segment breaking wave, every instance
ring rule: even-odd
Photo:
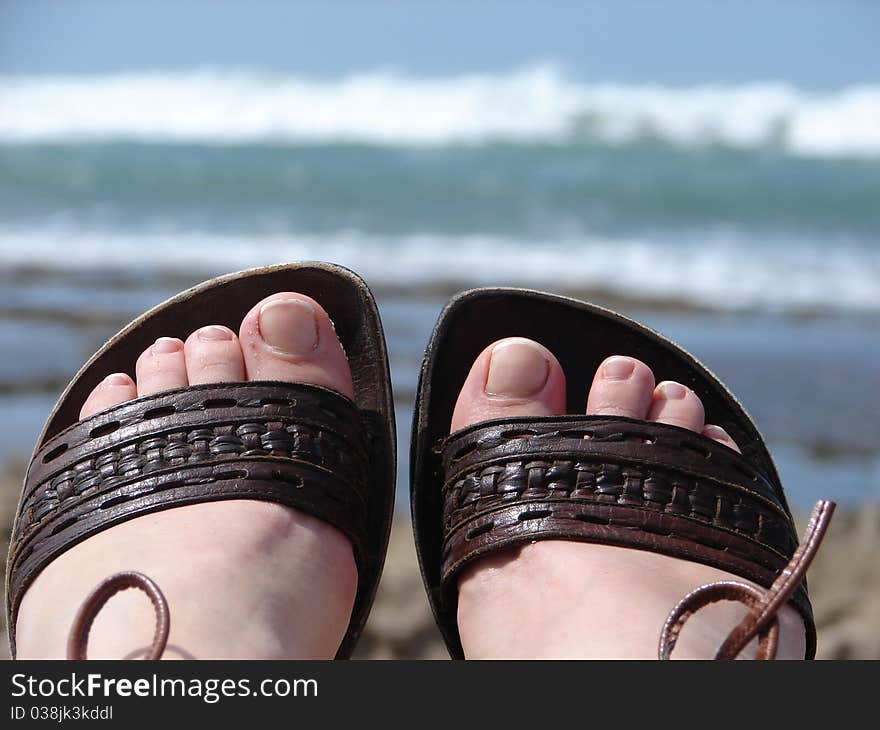
[[[553,64],[540,64],[501,74],[469,74],[447,77],[415,77],[384,70],[332,79],[209,70],[177,72],[133,72],[91,76],[0,76],[0,144],[91,141],[184,142],[203,144],[258,143],[357,143],[391,145],[477,144],[498,141],[624,145],[652,142],[696,148],[714,144],[747,149],[770,147],[798,155],[880,157],[880,85],[865,85],[820,92],[800,89],[784,82],[677,87],[572,81]]]

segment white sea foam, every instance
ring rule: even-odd
[[[390,286],[416,289],[438,284],[471,285],[501,284],[600,291],[635,301],[665,300],[723,310],[754,308],[793,312],[814,311],[880,313],[880,254],[857,246],[792,244],[754,245],[729,232],[678,243],[631,238],[615,240],[580,236],[539,243],[484,235],[418,235],[383,237],[348,230],[329,235],[274,235],[236,236],[184,231],[140,232],[78,229],[64,225],[38,228],[0,228],[0,270],[13,271],[26,267],[54,270],[108,268],[131,271],[187,272],[207,276],[249,267],[294,260],[331,260],[356,270],[377,288]]]
[[[154,73],[144,72],[94,76],[0,76],[0,143],[115,139],[216,144],[254,142],[420,144],[480,143],[488,140],[527,141],[564,141],[573,139],[623,145],[648,138],[684,146],[722,144],[742,148],[773,146],[795,154],[837,156],[880,156],[880,85],[854,86],[833,91],[811,92],[781,82],[685,87],[574,82],[552,64],[541,64],[502,74],[471,74],[442,78],[418,78],[386,70],[333,79],[210,70]]]

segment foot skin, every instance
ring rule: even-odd
[[[660,630],[671,609],[688,593],[703,584],[720,580],[749,581],[704,565],[640,550],[572,541],[544,540],[479,559],[464,570],[459,580],[458,627],[467,658],[656,658]],[[555,415],[565,413],[565,376],[553,353],[534,341],[510,337],[486,348],[475,361],[458,398],[451,425],[453,431],[494,417]],[[722,428],[704,422],[703,405],[693,391],[676,382],[656,382],[650,367],[631,357],[613,356],[601,363],[586,399],[586,413],[648,419],[697,431],[734,449],[740,450]],[[716,603],[696,614],[684,628],[673,655],[677,658],[711,658],[746,611],[739,603]],[[793,608],[786,606],[780,614],[781,632],[778,658],[803,658],[805,645],[804,622]],[[754,642],[742,655],[754,654]]]
[[[23,598],[17,622],[17,653],[20,658],[64,658],[67,636],[79,606],[97,583],[117,571],[136,570],[151,576],[165,593],[172,613],[166,657],[225,658],[333,658],[347,628],[356,593],[357,573],[351,546],[346,537],[332,526],[295,509],[267,502],[233,500],[184,506],[140,517],[107,529],[65,552],[40,573]],[[121,373],[110,374],[88,397],[81,410],[81,418],[135,397],[190,384],[252,380],[318,383],[353,398],[353,387],[348,364],[329,317],[317,302],[298,293],[278,293],[257,304],[243,319],[238,335],[224,326],[208,326],[195,331],[184,341],[161,337],[141,355],[136,363],[136,379]],[[154,622],[153,608],[142,592],[129,590],[112,598],[98,616],[90,634],[89,658],[140,657],[152,641]]]

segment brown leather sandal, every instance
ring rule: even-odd
[[[364,282],[349,270],[330,264],[304,263],[260,268],[216,278],[177,295],[127,325],[94,355],[67,386],[48,419],[32,456],[14,523],[7,566],[7,614],[10,642],[14,656],[16,616],[23,594],[37,575],[58,555],[97,532],[137,516],[182,505],[225,499],[262,499],[301,509],[334,525],[352,541],[358,572],[358,588],[351,619],[336,658],[348,658],[369,614],[384,562],[394,504],[396,455],[393,401],[384,336],[375,300]],[[235,330],[254,303],[277,291],[301,292],[319,301],[329,314],[350,363],[355,394],[354,401],[320,386],[275,382],[247,382],[192,386],[138,398],[79,421],[78,412],[88,393],[110,372],[134,372],[136,357],[160,335],[184,338],[203,325],[224,324]],[[123,579],[109,582],[99,603],[123,587],[142,587],[152,598],[167,637],[167,605],[138,574],[116,574]],[[90,597],[84,612],[101,607]]]
[[[695,561],[728,571],[770,589],[763,594],[741,583],[711,584],[685,599],[670,615],[657,653],[667,659],[683,622],[702,605],[718,600],[741,600],[753,609],[718,655],[730,659],[754,636],[760,636],[759,657],[775,656],[776,612],[787,600],[801,613],[807,629],[806,658],[815,655],[816,631],[803,575],[827,526],[834,504],[818,504],[800,550],[792,518],[774,464],[756,427],[732,394],[697,360],[664,337],[616,313],[569,298],[528,290],[492,288],[467,291],[450,300],[436,324],[421,370],[411,442],[411,501],[413,529],[423,579],[434,614],[452,658],[464,658],[457,626],[457,577],[464,566],[485,554],[541,539],[567,539],[631,547]],[[527,337],[542,343],[555,354],[567,375],[567,412],[581,413],[594,371],[607,356],[624,353],[645,361],[660,380],[675,380],[692,388],[704,404],[708,422],[721,425],[742,449],[742,455],[704,436],[675,426],[620,417],[574,415],[490,420],[447,435],[456,398],[475,358],[491,342],[509,336]]]

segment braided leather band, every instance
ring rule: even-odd
[[[47,441],[33,456],[20,504],[10,554],[8,599],[13,620],[23,593],[35,576],[58,555],[95,533],[136,516],[181,505],[224,499],[258,499],[295,507],[334,525],[350,538],[359,570],[364,565],[367,516],[367,482],[368,456],[359,411],[349,398],[319,386],[270,382],[249,382],[191,386],[133,400],[84,419]]]
[[[490,421],[452,434],[440,444],[444,471],[442,593],[454,596],[454,579],[465,564],[490,552],[542,538],[571,539],[644,549],[714,566],[769,587],[794,554],[797,544],[795,528],[782,500],[768,480],[736,452],[697,433],[669,425],[611,416],[563,416]],[[804,582],[799,583],[791,598],[804,617],[810,634],[813,620]]]

